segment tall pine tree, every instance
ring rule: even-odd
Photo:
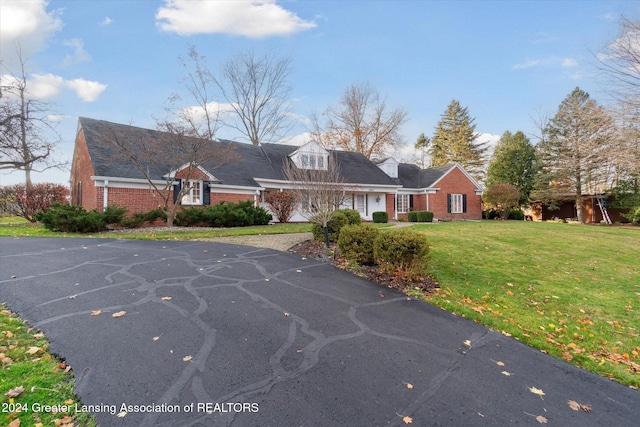
[[[431,159],[431,166],[439,166],[454,162],[460,163],[466,169],[477,179],[481,179],[485,162],[486,143],[476,143],[478,135],[475,131],[474,119],[469,116],[468,109],[461,107],[460,103],[454,99],[447,108],[436,128],[434,136],[431,140],[429,152]]]
[[[494,184],[503,183],[514,185],[521,193],[520,204],[526,203],[534,187],[536,174],[538,170],[536,158],[536,150],[521,130],[513,134],[507,130],[500,139],[496,147],[489,164],[485,184],[486,188],[491,188]]]
[[[570,197],[574,198],[577,220],[584,223],[582,204],[584,195],[602,193],[608,189],[611,171],[609,167],[615,152],[612,148],[615,141],[614,124],[608,113],[591,98],[587,92],[575,88],[561,103],[556,114],[543,130],[543,139],[537,146],[542,171],[538,176],[536,187],[536,197],[551,206],[556,202]]]

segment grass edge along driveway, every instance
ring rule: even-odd
[[[638,258],[640,227],[610,227],[549,223],[483,221],[414,226],[416,230],[426,234],[431,246],[429,270],[442,287],[436,294],[422,298],[431,303],[500,331],[553,356],[603,376],[636,388],[640,387],[640,265]]]

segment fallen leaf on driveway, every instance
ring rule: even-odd
[[[403,418],[403,422],[406,424],[408,424],[412,423],[412,418],[408,416],[404,416]]]
[[[155,336],[154,338],[153,336],[153,341],[156,341],[160,339],[160,336]]]
[[[582,410],[586,412],[590,412],[591,410],[591,406],[589,405],[583,405],[575,401],[571,400],[567,402],[571,409],[575,411],[577,411]]]
[[[182,360],[186,362],[190,361],[192,360],[192,356],[189,355],[184,357],[183,358]]]
[[[471,343],[470,340],[466,340],[462,343],[465,345],[469,347],[471,347]]]
[[[410,383],[406,383],[407,388],[409,389],[413,389],[415,387]]]
[[[19,396],[24,390],[24,387],[22,386],[18,386],[17,388],[11,389],[7,392],[6,391],[5,395],[7,398],[11,398]]]
[[[504,366],[505,366],[504,362],[500,361],[496,361],[495,363],[499,366],[503,367]]]
[[[502,371],[501,373],[506,376],[510,376],[513,374],[507,371]]]
[[[126,311],[120,311],[115,313],[114,314],[113,312],[112,317],[117,318],[124,316],[126,313]]]
[[[542,389],[538,389],[535,387],[529,387],[529,390],[533,393],[538,395],[542,398],[545,394]]]
[[[536,417],[536,419],[539,423],[544,424],[548,423],[547,422],[547,419],[543,416],[540,415]]]
[[[160,299],[164,301],[170,300],[173,298],[169,296],[165,296]]]
[[[97,316],[101,314],[103,312],[100,310],[95,310],[91,312],[91,316]]]
[[[127,412],[126,411],[122,411],[118,413],[117,416],[117,417],[122,418],[126,416],[127,414]]]

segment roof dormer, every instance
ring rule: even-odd
[[[289,156],[297,167],[303,169],[326,170],[328,166],[328,162],[329,152],[315,141],[310,141],[302,146],[292,153]]]
[[[398,178],[398,168],[399,162],[392,157],[388,158],[384,159],[377,162],[377,166],[383,171],[391,178]]]

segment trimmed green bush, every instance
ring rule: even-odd
[[[350,261],[359,264],[373,264],[375,260],[374,257],[374,242],[380,233],[379,229],[370,225],[364,224],[358,225],[346,225],[341,229],[337,243],[341,254]]]
[[[340,231],[345,225],[360,225],[362,220],[359,213],[357,210],[349,209],[341,209],[335,211],[327,225],[330,242],[337,242]],[[313,240],[324,241],[324,232],[321,226],[314,223],[312,227]]]
[[[417,211],[410,211],[412,212],[408,212],[407,217],[409,222],[418,222],[418,220]]]
[[[114,207],[107,207],[104,213],[96,210],[86,211],[82,206],[72,206],[64,204],[54,203],[51,209],[44,213],[40,211],[37,215],[36,219],[41,222],[48,229],[52,231],[85,233],[98,232],[106,229],[107,224],[116,224],[121,221],[126,209]]]
[[[380,265],[381,269],[387,273],[397,275],[408,280],[414,280],[426,274],[429,247],[427,239],[424,234],[409,230],[403,229],[398,230],[392,230],[380,234],[376,239],[374,243],[374,256],[376,263]]]
[[[523,221],[524,219],[524,212],[521,210],[517,209],[513,209],[512,211],[511,209],[508,215],[508,219],[514,220],[518,220]]]
[[[255,207],[251,201],[242,201],[237,203],[229,203],[223,202],[219,204],[207,207],[192,207],[181,210],[177,212],[175,220],[176,225],[189,227],[194,226],[227,227],[238,227],[256,225],[266,225],[271,221],[272,217],[263,207]]]
[[[429,211],[417,211],[417,222],[433,222],[433,212]]]
[[[388,223],[388,213],[385,211],[376,211],[378,212],[373,212],[372,217],[374,223]]]

